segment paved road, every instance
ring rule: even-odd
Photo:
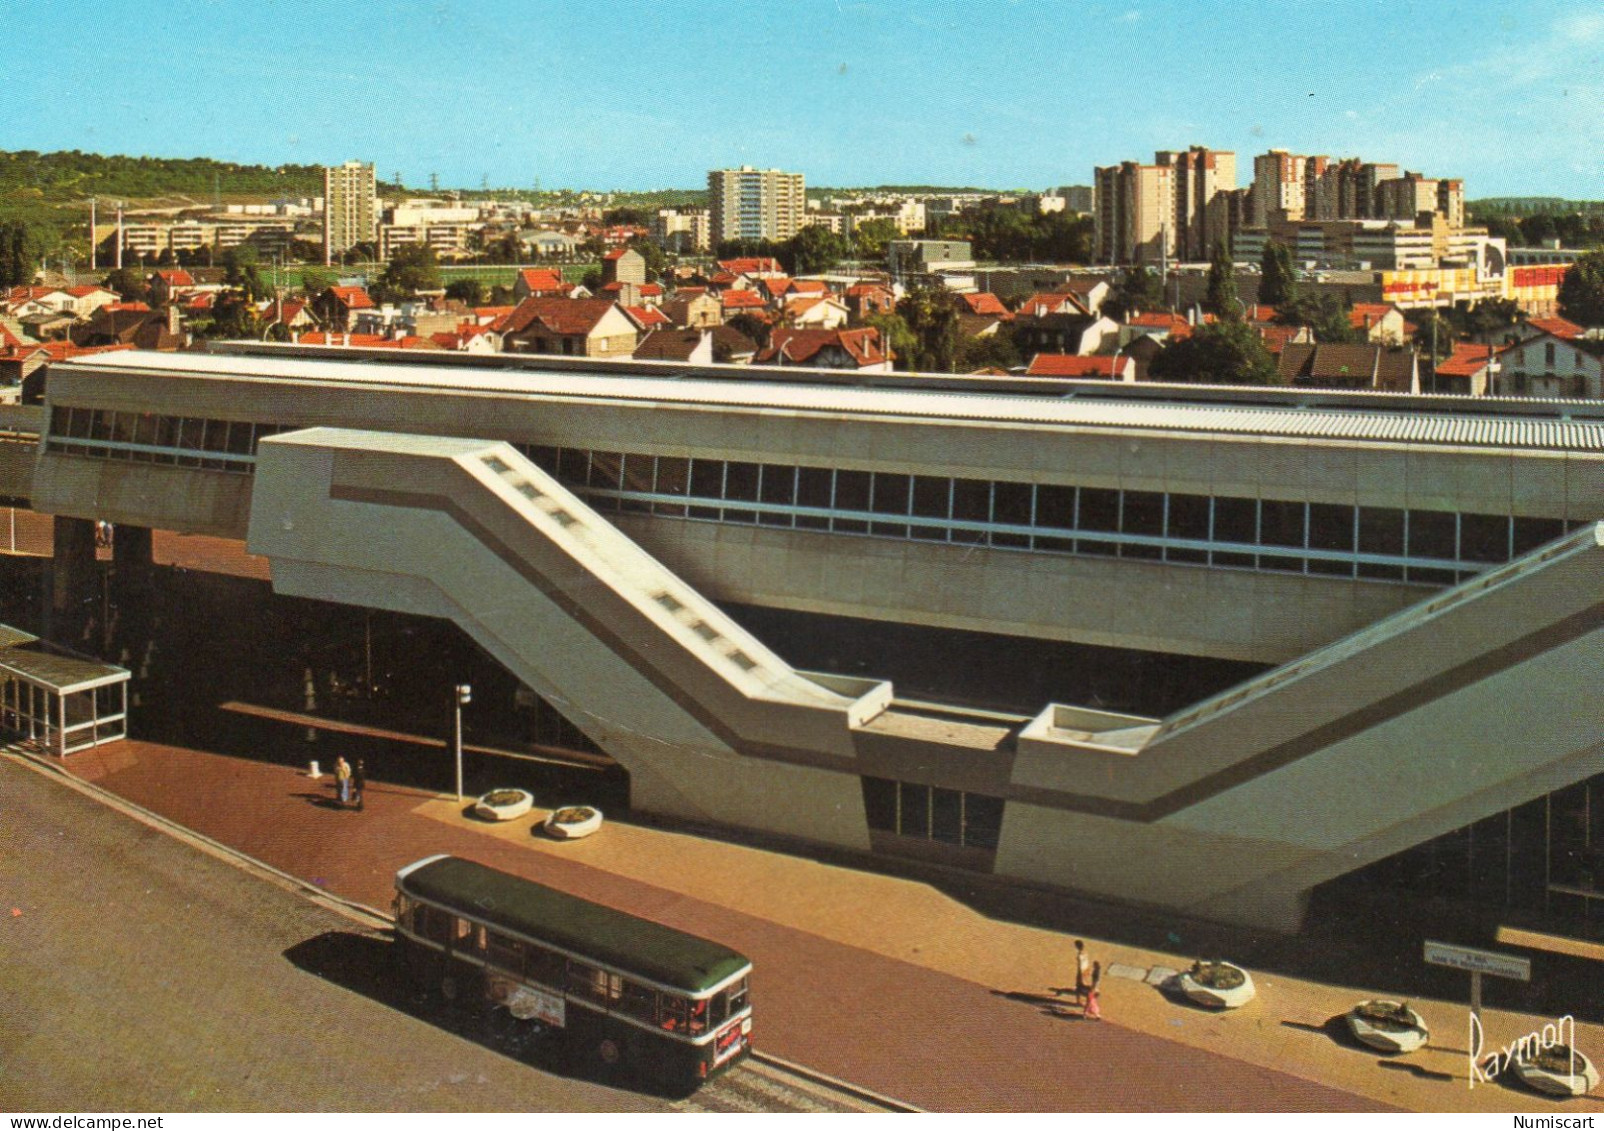
[[[385,936],[153,830],[8,759],[0,759],[0,1092],[0,1111],[203,1110],[844,1110],[847,1105],[757,1067],[730,1075],[684,1103],[588,1079],[551,1043],[525,1037],[517,1026],[472,1010],[442,1013],[405,995],[388,976],[389,944]]]

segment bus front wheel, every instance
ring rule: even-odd
[[[608,1067],[616,1066],[622,1059],[623,1051],[619,1042],[612,1038],[602,1038],[597,1047],[597,1055],[599,1060]]]

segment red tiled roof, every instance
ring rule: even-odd
[[[673,296],[677,299],[687,299],[701,296],[708,293],[708,288],[700,286],[685,286],[676,288]]]
[[[1287,326],[1274,323],[1256,323],[1254,327],[1268,351],[1272,353],[1281,353],[1302,331],[1302,327]]]
[[[1355,303],[1349,310],[1350,327],[1354,329],[1368,329],[1375,325],[1394,309],[1393,305],[1385,303]]]
[[[132,343],[122,343],[98,346],[80,346],[68,341],[52,341],[37,343],[19,343],[0,352],[10,354],[9,361],[32,356],[40,352],[46,353],[52,361],[61,361],[76,357],[99,353],[135,349]]]
[[[103,287],[91,285],[82,285],[68,288],[66,292],[76,298],[82,298],[98,293],[114,293]]]
[[[796,279],[791,281],[793,291],[797,293],[821,295],[829,294],[829,287],[823,280]]]
[[[552,269],[528,268],[519,270],[519,278],[532,293],[550,292],[555,293],[566,293],[570,288],[562,278],[560,272]]]
[[[1032,357],[1026,376],[1045,377],[1112,379],[1120,377],[1135,363],[1128,357],[1081,356],[1049,353],[1040,353]]]
[[[722,285],[726,286],[734,283],[738,281],[738,276],[730,272],[721,272],[714,274],[711,278],[711,282],[716,285]]]
[[[162,279],[170,286],[195,286],[195,279],[184,269],[160,269],[153,273]]]
[[[15,335],[4,325],[0,323],[0,348],[8,348],[19,347],[23,345],[22,340]]]
[[[211,293],[205,293],[197,295],[190,299],[186,305],[188,309],[197,310],[208,310],[213,306],[216,296]]]
[[[1491,347],[1476,343],[1455,343],[1453,352],[1449,357],[1438,362],[1434,371],[1441,376],[1472,377],[1487,367],[1492,360],[1493,351]]]
[[[1526,319],[1527,325],[1540,332],[1550,334],[1555,337],[1566,340],[1574,340],[1582,337],[1585,332],[1585,328],[1560,316]]]
[[[990,315],[1005,319],[1012,319],[1012,314],[995,294],[988,292],[959,295],[960,299],[970,312],[979,315]]]
[[[1060,313],[1091,314],[1084,304],[1076,295],[1066,292],[1046,292],[1032,295],[1020,308],[1020,313],[1038,316],[1043,313],[1049,314]]]
[[[148,312],[152,309],[148,304],[141,302],[112,302],[104,305],[101,309],[112,312],[131,311]]]
[[[554,333],[565,335],[589,335],[605,315],[617,305],[611,299],[575,299],[532,296],[524,300],[506,319],[502,328],[505,333],[520,332],[538,321]]]
[[[874,283],[857,283],[848,287],[846,293],[848,297],[854,298],[873,295],[878,296],[893,297],[890,289],[880,284]]]
[[[732,290],[721,293],[721,302],[725,310],[760,309],[766,305],[762,296],[754,291],[746,291]]]
[[[371,309],[375,305],[368,294],[363,288],[355,286],[333,286],[328,289],[334,294],[335,298],[351,310],[362,309]]]
[[[671,321],[666,314],[656,308],[642,305],[623,307],[625,311],[636,324],[643,329],[650,329],[654,327],[671,325]]]
[[[18,304],[61,292],[59,288],[44,286],[15,286],[8,291],[5,300],[9,304]]]
[[[718,266],[725,271],[736,274],[775,274],[782,273],[782,268],[776,259],[769,257],[746,257],[723,261],[718,261]]]
[[[805,364],[817,356],[820,351],[833,346],[844,350],[859,368],[882,363],[888,360],[880,345],[878,330],[870,326],[853,330],[775,329],[769,345],[755,357],[754,364],[776,363]]]
[[[800,289],[796,281],[786,277],[766,278],[760,280],[760,286],[772,296],[778,297],[795,288]]]
[[[493,321],[512,313],[517,307],[509,305],[510,306],[486,306],[474,308],[474,313],[480,320]]]

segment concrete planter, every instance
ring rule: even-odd
[[[1180,992],[1195,1003],[1213,1009],[1228,1010],[1241,1007],[1255,997],[1256,989],[1247,971],[1231,963],[1220,961],[1199,961],[1189,970],[1180,974],[1177,983]]]
[[[474,806],[475,815],[488,821],[506,821],[515,819],[529,813],[533,806],[534,798],[529,792],[519,789],[498,789],[483,795]]]
[[[573,806],[561,808],[555,811],[545,820],[543,827],[548,834],[558,839],[576,839],[590,835],[602,827],[603,815],[599,810],[586,806]]]
[[[1524,1085],[1544,1094],[1563,1097],[1573,1097],[1587,1094],[1599,1085],[1599,1071],[1583,1053],[1563,1045],[1540,1051],[1527,1059],[1516,1059],[1513,1069],[1517,1077]]]
[[[1407,1054],[1424,1046],[1430,1039],[1429,1029],[1419,1013],[1404,1003],[1381,999],[1362,1001],[1347,1013],[1347,1023],[1355,1038],[1369,1047],[1388,1054]]]

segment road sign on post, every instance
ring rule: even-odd
[[[1531,964],[1527,958],[1429,940],[1424,941],[1424,959],[1425,963],[1465,970],[1471,974],[1471,1012],[1475,1026],[1479,1031],[1481,1023],[1482,976],[1486,974],[1529,983],[1531,976]]]

